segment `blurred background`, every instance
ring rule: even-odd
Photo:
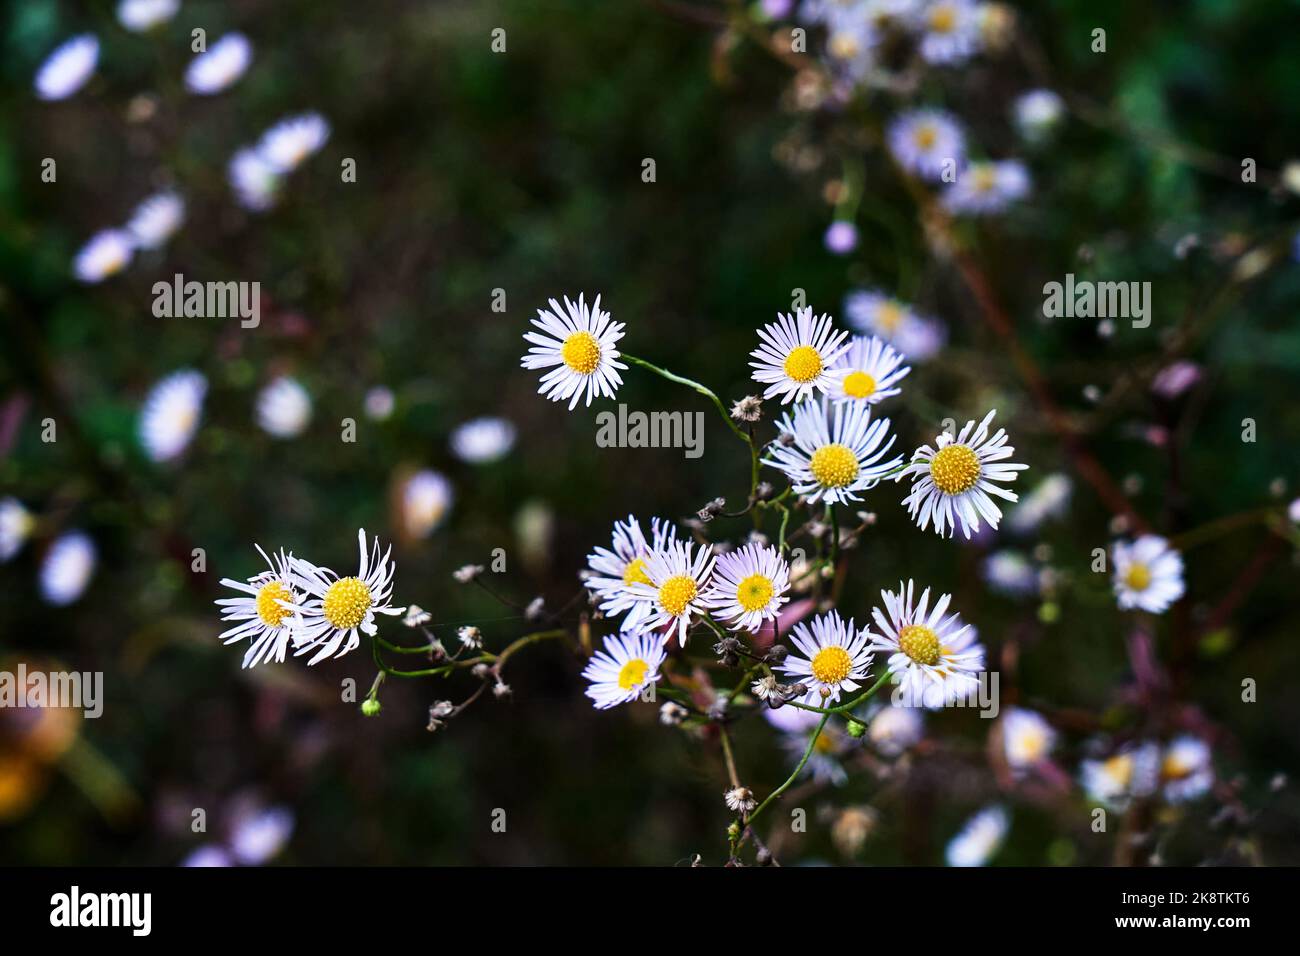
[[[299,864],[667,864],[725,859],[725,775],[716,738],[660,726],[650,705],[596,713],[582,694],[582,659],[559,643],[539,645],[510,662],[511,698],[483,700],[435,734],[425,728],[434,699],[467,697],[475,681],[387,681],[377,718],[339,699],[346,678],[364,693],[375,673],[367,648],[309,669],[302,658],[241,671],[242,647],[222,647],[218,581],[264,570],[255,542],[348,572],[359,526],[395,544],[395,602],[426,608],[434,634],[453,644],[457,624],[477,623],[494,649],[530,629],[519,613],[451,574],[504,548],[509,565],[490,585],[515,604],[570,605],[587,555],[628,513],[684,518],[718,495],[742,502],[749,460],[704,400],[634,369],[618,396],[633,409],[706,412],[706,453],[596,447],[597,406],[572,412],[537,395],[537,374],[518,368],[528,321],[549,298],[586,292],[627,325],[626,350],[708,384],[728,403],[756,390],[746,363],[759,325],[790,309],[792,289],[840,320],[852,290],[879,287],[944,322],[949,345],[914,370],[889,412],[904,448],[932,440],[945,416],[963,422],[995,407],[1028,470],[1021,494],[1056,473],[1069,479],[1068,507],[1026,529],[950,543],[913,527],[892,486],[866,496],[876,520],[854,558],[840,609],[859,618],[902,576],[949,591],[1000,667],[1004,699],[1040,710],[1062,734],[1055,757],[1067,780],[1097,734],[1196,728],[1213,744],[1215,795],[1172,812],[1161,851],[1165,862],[1300,863],[1300,809],[1290,777],[1300,758],[1295,536],[1285,508],[1300,492],[1296,224],[1300,203],[1284,173],[1300,123],[1296,4],[1064,2],[1006,7],[1010,34],[960,70],[934,71],[904,98],[878,92],[836,105],[809,94],[805,75],[763,46],[776,29],[761,6],[699,2],[186,2],[149,30],[126,30],[115,2],[12,2],[0,13],[0,486],[12,548],[0,570],[0,659],[105,674],[104,716],[0,709],[0,863],[176,864],[190,859]],[[1120,612],[1091,554],[1128,528],[1086,480],[953,262],[943,257],[879,144],[880,123],[905,105],[924,102],[953,109],[983,153],[1026,160],[1034,193],[1006,215],[957,228],[1065,417],[1134,509],[1186,550],[1188,595],[1171,613],[1145,621],[1160,672],[1157,692],[1135,678],[1133,617]],[[1095,835],[1080,791],[1024,789],[996,772],[988,722],[958,710],[927,718],[926,742],[886,779],[867,771],[807,794],[809,832],[783,840],[790,861],[936,864],[965,819],[994,799],[1012,810],[1000,864],[1109,864],[1117,834]],[[315,112],[329,124],[328,141],[274,183],[274,202],[259,211],[230,184],[230,160],[285,118]],[[1042,286],[1067,274],[1153,283],[1152,326],[1042,317]],[[120,227],[149,195],[182,195],[184,225],[102,281],[78,281],[78,255],[97,232]],[[187,448],[163,461],[141,439],[141,410],[156,383],[187,368],[207,383],[197,430]],[[261,283],[261,321],[154,316],[154,282],[185,279]],[[186,79],[194,28],[248,39],[248,66],[224,88],[200,93]],[[32,80],[55,47],[85,32],[99,38],[97,69],[75,96],[42,100]],[[789,773],[777,732],[753,718],[735,733],[742,777],[762,795]],[[1050,143],[1023,143],[1009,112],[1018,94],[1046,84],[1066,98],[1067,112]],[[857,247],[836,255],[824,233],[846,214],[857,224]],[[990,556],[1010,554],[1027,585],[990,572]],[[460,426],[486,416],[514,427],[459,434]],[[735,541],[748,526],[718,522],[707,533]],[[1106,54],[1088,49],[1096,26],[1108,30]],[[1258,681],[1258,702],[1241,703],[1244,678]],[[1244,157],[1258,161],[1258,181],[1240,181]],[[397,620],[382,620],[385,637],[408,640]],[[864,806],[856,842],[844,812]],[[192,833],[193,809],[206,810],[207,833]],[[493,809],[506,809],[507,833],[492,832]]]

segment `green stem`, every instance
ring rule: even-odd
[[[747,819],[747,823],[751,828],[755,820],[761,815],[765,808],[775,800],[792,785],[804,769],[831,714],[826,712],[815,729],[799,762],[790,776],[761,803]]]

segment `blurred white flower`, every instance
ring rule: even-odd
[[[1032,564],[1018,551],[1003,549],[988,555],[982,563],[982,572],[986,581],[994,591],[1008,596],[1017,597],[1030,596],[1038,591],[1038,575]]]
[[[837,220],[830,225],[824,234],[823,243],[828,252],[838,255],[846,255],[854,250],[858,243],[858,231],[854,223],[843,220]]]
[[[236,152],[228,164],[228,179],[241,206],[253,212],[264,211],[274,205],[277,200],[281,177],[256,149],[245,147]]]
[[[1017,534],[1025,534],[1039,527],[1044,521],[1061,516],[1068,508],[1073,485],[1069,477],[1060,473],[1054,473],[1045,478],[1030,492],[1024,495],[1007,516],[1007,526]]]
[[[143,405],[138,420],[138,434],[142,445],[151,459],[157,462],[173,459],[186,448],[198,427],[207,385],[205,377],[197,371],[186,369],[174,373],[161,380],[152,388]]]
[[[954,174],[965,162],[965,137],[960,125],[952,115],[942,110],[924,108],[903,113],[889,124],[887,139],[890,151],[898,164],[909,172],[929,180],[939,180],[950,163]]]
[[[938,320],[920,316],[908,305],[878,291],[858,290],[849,294],[845,301],[845,313],[849,324],[861,332],[874,334],[892,345],[908,359],[919,362],[924,361],[936,353],[946,342],[946,330]]]
[[[1001,848],[1009,828],[1009,816],[1004,808],[995,805],[985,808],[969,819],[958,834],[948,844],[945,855],[947,864],[954,867],[975,867],[985,865]]]
[[[62,100],[76,93],[90,78],[96,67],[99,54],[99,41],[92,34],[83,34],[74,37],[63,43],[50,54],[39,69],[35,77],[34,84],[38,97],[44,100]]]
[[[29,512],[16,498],[6,497],[0,500],[0,562],[7,562],[19,551],[29,536],[34,525],[34,520]]]
[[[118,20],[125,29],[134,32],[142,32],[171,19],[179,10],[180,0],[121,0],[117,9]]]
[[[73,265],[73,273],[78,280],[85,283],[97,283],[121,271],[131,262],[134,250],[132,237],[123,230],[111,229],[99,232],[88,241],[76,255]]]
[[[247,38],[239,33],[230,33],[225,35],[204,52],[197,55],[186,70],[185,85],[190,92],[201,95],[210,95],[223,91],[237,81],[247,69],[251,61],[252,47]]]
[[[515,426],[504,419],[492,417],[482,417],[463,423],[453,431],[450,441],[454,454],[463,461],[473,464],[485,464],[497,461],[506,455],[514,445],[516,434]]]
[[[199,847],[188,855],[181,864],[182,867],[193,868],[217,868],[234,866],[234,862],[227,851],[222,847],[211,844],[206,844]]]
[[[1150,795],[1158,785],[1160,765],[1159,747],[1153,743],[1126,744],[1108,758],[1084,760],[1081,765],[1081,779],[1083,787],[1089,797],[1115,810],[1124,810],[1132,798]]]
[[[1036,89],[1021,95],[1015,102],[1013,108],[1013,120],[1022,137],[1031,142],[1039,141],[1048,135],[1059,123],[1064,114],[1065,104],[1061,97],[1053,91],[1045,89]]]
[[[236,823],[230,838],[230,848],[235,858],[244,865],[260,865],[270,860],[283,849],[294,829],[294,817],[291,811],[284,807],[274,807],[242,818]]]
[[[956,65],[968,59],[976,50],[980,41],[980,24],[975,5],[969,0],[932,0],[918,16],[917,20],[922,36],[919,49],[923,59],[930,64]]]
[[[1037,712],[1012,706],[1002,716],[1001,727],[1004,750],[1007,762],[1013,770],[1023,770],[1031,767],[1048,757],[1056,742],[1056,732],[1046,720]]]
[[[880,708],[868,725],[867,737],[882,755],[889,757],[896,757],[920,741],[924,732],[924,723],[923,712],[920,708],[891,705]]]
[[[330,135],[329,123],[318,113],[312,112],[286,118],[278,122],[264,133],[257,148],[264,161],[277,173],[285,174],[297,168],[303,161],[323,147]]]
[[[416,473],[407,480],[401,492],[401,513],[403,525],[408,535],[415,538],[424,538],[440,525],[453,501],[453,488],[449,481],[437,471],[426,469]]]
[[[291,438],[303,433],[311,418],[312,406],[310,395],[297,380],[287,376],[283,376],[274,380],[261,391],[256,402],[256,416],[259,427],[277,438]]]
[[[165,192],[151,196],[138,205],[126,227],[137,248],[154,249],[164,244],[183,223],[185,215],[185,204],[179,195],[172,192]]]
[[[72,531],[62,535],[53,542],[42,563],[39,576],[41,593],[47,603],[57,606],[64,606],[72,603],[79,598],[92,577],[96,564],[96,549],[90,537],[79,531]]]
[[[1196,798],[1209,790],[1214,779],[1210,747],[1202,740],[1192,735],[1183,735],[1173,740],[1165,752],[1161,763],[1160,774],[1165,798],[1172,803],[1185,802]]]
[[[956,181],[950,185],[943,195],[943,203],[949,211],[960,214],[981,215],[1000,213],[1012,203],[1026,196],[1030,190],[1030,179],[1025,165],[1017,160],[974,162],[960,173]]]
[[[395,407],[395,396],[391,389],[385,386],[376,386],[368,390],[364,398],[364,407],[367,417],[375,421],[384,421],[390,417]]]

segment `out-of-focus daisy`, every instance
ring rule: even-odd
[[[51,605],[64,606],[71,604],[80,597],[92,577],[97,561],[96,549],[92,540],[84,532],[72,531],[59,536],[51,545],[42,563],[39,574],[40,590],[45,601]]]
[[[995,805],[982,810],[967,821],[960,832],[949,843],[945,852],[945,858],[948,865],[954,867],[976,867],[985,865],[1001,848],[1009,828],[1009,816],[1003,807]]]
[[[980,37],[980,26],[976,8],[972,0],[932,0],[918,15],[918,23],[922,33],[919,49],[923,59],[932,64],[958,64],[969,58],[978,48]]]
[[[788,601],[785,595],[789,588],[789,566],[775,546],[764,547],[751,543],[737,550],[719,556],[705,601],[713,608],[715,616],[727,622],[731,628],[757,631],[763,622],[775,619],[780,607]]]
[[[563,309],[555,299],[549,299],[550,310],[538,309],[538,318],[530,320],[540,331],[528,331],[523,337],[533,345],[521,360],[522,367],[529,369],[552,368],[541,377],[539,391],[554,401],[570,400],[570,411],[584,395],[587,407],[596,396],[613,398],[622,380],[617,370],[628,367],[616,360],[620,354],[614,344],[623,336],[624,323],[612,322],[610,313],[601,311],[599,294],[589,310],[581,294],[576,304],[565,296]]]
[[[1020,552],[1008,549],[1002,549],[987,556],[983,561],[981,567],[982,575],[993,591],[1012,597],[1024,597],[1037,593],[1039,586],[1039,576],[1031,562]]]
[[[847,350],[841,353],[832,370],[834,382],[827,392],[834,401],[875,404],[902,391],[895,385],[910,372],[910,366],[901,367],[904,357],[880,339],[874,337],[854,336]]]
[[[185,73],[185,85],[190,92],[201,95],[211,95],[225,90],[243,75],[251,61],[252,47],[247,38],[241,33],[229,33],[222,37],[208,49],[198,55],[191,62]]]
[[[658,682],[660,676],[659,669],[665,657],[663,642],[654,633],[645,632],[638,634],[614,634],[604,638],[604,649],[595,653],[581,675],[591,683],[585,692],[597,709],[606,709],[637,699],[644,687]]]
[[[385,421],[391,416],[395,406],[395,396],[391,389],[385,386],[376,386],[368,390],[364,398],[364,409],[368,418],[375,421]]]
[[[874,291],[854,291],[845,299],[845,309],[849,323],[858,331],[873,334],[888,342],[912,361],[924,361],[936,353],[946,342],[946,329],[936,320],[918,315],[911,307],[882,293]]]
[[[790,683],[803,683],[808,689],[802,698],[803,703],[815,706],[827,706],[839,703],[842,692],[856,692],[868,676],[872,660],[870,645],[873,634],[866,628],[858,630],[851,619],[846,623],[836,610],[812,619],[810,625],[803,622],[796,623],[789,637],[800,654],[791,654],[779,667],[790,679]]]
[[[34,79],[35,90],[39,98],[50,101],[64,99],[74,94],[89,80],[96,67],[99,54],[99,41],[92,34],[82,34],[69,39],[53,51],[42,64]]]
[[[913,17],[924,0],[865,0],[862,4],[865,14],[877,30],[902,27]]]
[[[212,844],[206,844],[197,848],[186,857],[180,865],[187,868],[220,868],[233,866],[234,862],[229,853],[222,847]]]
[[[119,272],[129,264],[133,255],[133,241],[131,235],[123,230],[112,229],[99,232],[89,240],[76,255],[73,265],[73,273],[78,280],[84,283],[97,283]]]
[[[1116,541],[1111,551],[1114,568],[1113,585],[1119,607],[1126,610],[1135,608],[1153,613],[1162,613],[1184,594],[1183,562],[1179,553],[1171,548],[1167,540],[1157,535],[1143,535],[1131,543]]]
[[[280,176],[259,151],[253,148],[243,148],[235,153],[228,166],[228,179],[241,206],[253,212],[264,211],[274,205],[278,197],[281,180]]]
[[[1064,114],[1065,104],[1059,95],[1049,89],[1037,89],[1025,93],[1017,98],[1013,106],[1013,120],[1022,137],[1031,142],[1038,142],[1048,135],[1059,123]]]
[[[652,552],[664,552],[677,537],[677,529],[671,523],[658,518],[651,519],[652,536],[648,542],[637,519],[630,514],[625,522],[615,522],[612,534],[611,549],[597,546],[587,559],[590,573],[584,584],[601,602],[601,612],[611,617],[630,611],[622,625],[623,629],[633,629],[653,610],[653,603],[639,599],[631,589],[636,584],[654,586],[646,571],[647,561]]]
[[[1113,809],[1123,810],[1133,798],[1147,796],[1153,792],[1158,782],[1160,760],[1159,747],[1152,742],[1125,745],[1109,758],[1084,760],[1081,765],[1081,780],[1084,789],[1091,798]]]
[[[206,378],[197,371],[186,369],[174,373],[164,378],[153,387],[145,401],[138,418],[138,432],[141,443],[151,460],[159,462],[175,458],[187,447],[197,429],[207,388]]]
[[[888,757],[896,757],[920,741],[924,732],[923,712],[920,708],[899,706],[891,704],[880,708],[867,725],[867,737],[881,754]]]
[[[1014,770],[1024,770],[1032,767],[1048,757],[1056,742],[1056,732],[1040,714],[1035,711],[1014,707],[1008,709],[1003,715],[1001,725],[1002,740],[1007,763]]]
[[[819,735],[803,771],[817,782],[840,786],[849,778],[840,758],[852,741],[838,725],[828,721]],[[821,714],[788,706],[777,709],[763,708],[762,712],[769,723],[781,731],[781,745],[792,765],[797,765],[807,750],[812,733],[821,721]]]
[[[514,445],[516,434],[515,426],[504,419],[493,417],[481,417],[464,423],[456,428],[451,435],[451,448],[458,458],[470,464],[485,464],[497,461],[506,455]]]
[[[942,200],[946,208],[955,213],[974,215],[996,214],[1029,193],[1030,180],[1025,164],[1015,160],[972,162],[945,191]]]
[[[939,180],[947,167],[955,174],[965,162],[965,138],[962,128],[952,115],[941,110],[925,108],[906,112],[892,121],[887,131],[887,140],[891,154],[902,168],[927,180]]]
[[[1045,478],[1021,499],[1008,514],[1006,521],[1008,528],[1018,534],[1025,534],[1038,528],[1044,521],[1063,515],[1068,507],[1072,491],[1072,483],[1068,476],[1060,473],[1053,473]]]
[[[896,480],[913,479],[911,490],[903,503],[923,531],[933,521],[936,534],[952,537],[959,520],[966,539],[979,530],[982,517],[996,530],[1002,513],[990,496],[994,495],[1014,503],[1018,497],[997,484],[1015,480],[1017,472],[1029,466],[1005,461],[1015,452],[1002,428],[990,437],[989,424],[996,414],[994,409],[977,425],[973,420],[967,422],[954,440],[947,432],[936,437],[936,449],[924,444]]]
[[[793,437],[793,444],[771,443],[765,463],[785,473],[797,494],[808,496],[811,502],[842,503],[861,500],[856,492],[874,487],[882,478],[902,463],[901,456],[882,462],[894,442],[894,436],[888,435],[889,419],[871,421],[869,403],[842,403],[828,406],[826,401],[813,399],[795,407],[793,417],[788,412],[779,424],[780,431]]]
[[[857,228],[852,222],[845,220],[836,220],[828,227],[823,237],[824,247],[830,252],[836,255],[846,255],[851,252],[857,247],[859,238]]]
[[[670,626],[667,636],[676,633],[680,647],[684,647],[688,630],[693,618],[708,613],[704,597],[710,582],[715,560],[711,547],[699,546],[698,553],[692,554],[695,544],[691,541],[671,540],[662,549],[654,550],[648,555],[642,568],[646,581],[636,580],[629,587],[630,593],[644,606],[629,613],[636,614],[643,629],[656,630]]]
[[[282,549],[273,560],[260,546],[256,546],[269,568],[244,581],[222,578],[220,584],[242,593],[240,597],[218,599],[214,602],[222,608],[222,622],[238,622],[218,636],[226,645],[248,638],[250,642],[241,666],[247,668],[272,661],[283,663],[292,634],[293,615],[301,597],[294,587],[291,562],[293,556],[286,556]]]
[[[180,196],[170,191],[154,195],[143,201],[136,209],[126,227],[137,248],[154,249],[164,244],[184,222],[185,205]]]
[[[316,650],[307,664],[313,665],[330,656],[342,656],[359,646],[358,630],[372,636],[377,633],[374,614],[401,616],[406,608],[391,605],[392,580],[396,564],[390,560],[391,547],[381,556],[379,539],[375,538],[369,553],[363,528],[358,532],[359,569],[356,575],[340,577],[334,570],[317,566],[301,558],[290,558],[294,586],[305,593],[304,600],[297,605],[293,621],[295,657]]]
[[[827,29],[825,50],[832,70],[850,84],[857,84],[866,77],[873,67],[875,60],[874,52],[879,40],[875,25],[866,6],[860,3],[852,4],[839,4],[840,8],[826,21]]]
[[[965,699],[978,690],[980,673],[984,668],[984,649],[976,640],[974,629],[962,623],[958,612],[945,617],[951,598],[948,594],[941,595],[930,609],[928,587],[923,591],[918,602],[913,601],[913,583],[910,579],[896,594],[887,590],[880,591],[885,611],[877,607],[872,612],[878,634],[873,633],[870,650],[889,654],[887,665],[899,690],[896,702],[904,705],[937,708]]]
[[[451,506],[454,496],[452,484],[440,473],[431,469],[423,469],[412,475],[402,486],[400,494],[401,518],[405,533],[412,538],[425,538],[440,525]]]
[[[1165,751],[1161,761],[1160,778],[1165,799],[1174,803],[1192,800],[1208,791],[1213,782],[1214,776],[1210,747],[1202,740],[1192,735],[1182,735],[1172,741]]]
[[[179,10],[180,0],[121,0],[117,8],[117,17],[123,28],[133,32],[142,32],[171,19]]]
[[[294,827],[294,815],[287,807],[273,807],[245,815],[236,822],[230,835],[230,849],[233,855],[241,864],[254,866],[264,864],[280,853],[292,834]]]
[[[833,330],[832,317],[827,314],[815,319],[811,307],[797,310],[794,316],[778,314],[778,321],[757,330],[762,344],[750,354],[758,361],[748,363],[755,369],[752,375],[753,380],[767,385],[763,395],[764,400],[780,395],[782,404],[810,397],[815,390],[825,393],[832,383],[831,369],[836,359],[847,347],[848,332]]]
[[[256,400],[256,416],[259,426],[268,433],[279,438],[292,438],[302,433],[310,422],[312,411],[312,404],[310,396],[304,387],[294,378],[283,376],[272,381],[261,391]]]
[[[16,498],[6,497],[0,500],[0,562],[7,562],[19,551],[30,534],[35,522],[28,510]]]
[[[260,155],[275,172],[285,174],[295,169],[304,161],[322,148],[329,139],[330,129],[328,122],[318,113],[310,112],[282,119],[264,133],[257,147]]]

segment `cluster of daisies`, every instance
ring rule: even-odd
[[[329,140],[330,126],[319,113],[310,112],[286,117],[268,128],[254,145],[239,148],[228,163],[228,179],[240,205],[254,213],[269,209],[278,201],[284,179]],[[99,230],[76,254],[72,268],[75,278],[86,283],[98,283],[122,271],[142,252],[160,249],[185,221],[185,202],[175,190],[166,190],[143,200],[125,225]],[[100,40],[92,34],[80,34],[62,43],[42,63],[32,81],[37,97],[51,102],[72,97],[91,80],[100,62]],[[234,32],[224,35],[195,55],[185,70],[184,85],[193,96],[212,96],[229,89],[245,74],[252,62],[252,45],[245,35]],[[179,0],[123,0],[118,7],[118,21],[130,32],[144,32],[169,21],[179,11]]]

